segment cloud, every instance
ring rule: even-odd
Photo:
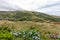
[[[42,12],[53,15],[57,15],[60,16],[60,8],[59,10],[60,6],[60,5],[56,5],[54,6],[53,6],[46,8],[40,10],[40,12]]]
[[[49,14],[55,15],[59,15],[60,17],[60,0],[0,0],[0,10],[22,10],[23,9],[28,10],[37,11]]]
[[[16,3],[10,2],[7,0],[0,0],[0,11],[3,10],[18,10],[22,9],[22,8],[15,4]]]

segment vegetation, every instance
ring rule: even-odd
[[[60,25],[58,24],[54,24],[53,22],[57,22],[57,23],[60,22],[60,17],[48,15],[43,13],[31,11],[12,11],[14,12],[10,11],[6,12],[8,11],[1,11],[0,14],[0,40],[60,40]],[[49,21],[48,24],[47,22],[44,21]],[[49,23],[50,22],[51,22],[53,23]]]
[[[40,22],[32,22],[32,21],[29,21],[27,22],[27,21],[19,21],[19,22],[13,22],[13,21],[4,21],[4,20],[0,21],[1,24],[0,24],[0,40],[60,40],[60,27],[59,27],[60,25],[57,24],[56,26],[55,24],[41,23]],[[54,36],[52,38],[51,37],[49,37],[51,35],[57,34],[57,35],[55,35],[55,36],[58,36],[54,38]],[[2,23],[1,22],[2,22]],[[48,25],[47,24],[48,24]]]
[[[9,12],[5,11],[0,11],[0,21],[2,19],[3,20],[16,21],[31,21],[42,22],[47,21],[56,22],[60,22],[60,17],[56,17],[42,13],[38,12],[30,11],[7,11]]]

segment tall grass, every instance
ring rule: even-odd
[[[0,24],[0,40],[60,40],[60,38],[55,39],[57,38],[51,38],[47,36],[48,32],[50,34],[54,34],[58,33],[58,37],[60,32],[60,26],[59,28],[60,25],[48,24],[47,26],[47,23],[34,22],[30,21],[26,22],[28,21],[24,21],[14,22],[13,23],[9,21],[10,22],[6,21],[4,23]]]

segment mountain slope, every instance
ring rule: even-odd
[[[56,22],[60,22],[60,17],[54,17],[50,15],[45,14],[43,13],[31,11],[0,11],[0,19],[6,20],[19,21],[33,21],[40,22],[49,21]]]

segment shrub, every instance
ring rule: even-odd
[[[3,40],[1,39],[7,40],[11,40],[12,36],[13,35],[9,34],[11,33],[6,30],[1,30],[0,33],[0,39]]]
[[[34,30],[29,30],[25,31],[19,31],[21,32],[16,31],[12,31],[11,34],[16,37],[20,37],[20,39],[25,40],[40,40],[40,33],[38,31]]]

